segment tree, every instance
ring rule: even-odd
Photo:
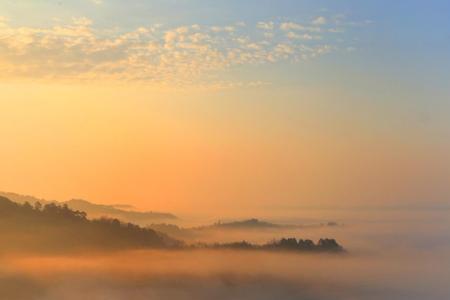
[[[33,211],[33,206],[27,201],[25,202],[24,202],[22,206],[26,209],[31,211],[32,209]]]
[[[36,211],[41,211],[42,209],[42,205],[38,200],[36,203],[35,201],[34,208]]]

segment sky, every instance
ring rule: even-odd
[[[180,212],[199,211],[222,212],[260,209],[382,207],[439,207],[448,205],[450,194],[450,87],[450,26],[448,1],[352,1],[236,0],[222,1],[180,0],[140,1],[99,0],[63,1],[3,1],[0,6],[0,190],[59,200],[82,198],[101,203],[129,203],[139,208]]]

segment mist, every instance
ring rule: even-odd
[[[388,299],[396,300],[449,299],[448,279],[450,275],[450,235],[446,229],[450,224],[448,210],[427,212],[397,211],[348,212],[342,226],[330,227],[291,229],[287,232],[277,231],[238,231],[233,234],[234,238],[246,235],[248,240],[257,241],[283,234],[294,234],[301,237],[333,236],[339,239],[347,250],[347,254],[305,254],[278,252],[223,250],[150,250],[83,253],[68,255],[37,255],[32,253],[14,254],[4,254],[0,259],[0,294],[6,299],[16,300],[23,299],[42,300],[71,299],[137,299],[308,299],[313,300],[336,299]],[[233,238],[225,236],[210,236],[211,240]]]

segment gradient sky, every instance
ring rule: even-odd
[[[101,203],[127,203],[148,209],[180,211],[202,211],[302,207],[409,206],[438,206],[448,204],[450,195],[450,25],[448,1],[313,1],[287,0],[207,1],[193,0],[129,1],[107,0],[57,1],[0,1],[0,168],[0,189],[52,199],[84,198]]]

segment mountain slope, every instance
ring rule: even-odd
[[[2,237],[0,241],[0,248],[3,252],[7,250],[22,251],[52,251],[101,250],[114,250],[148,248],[171,248],[181,246],[182,242],[173,239],[164,234],[129,223],[124,223],[116,219],[109,219],[105,218],[89,220],[84,212],[72,210],[66,205],[58,205],[54,203],[48,203],[43,206],[39,204],[32,206],[27,202],[22,205],[0,196],[0,233]]]
[[[33,205],[37,202],[44,204],[54,203],[62,205],[67,204],[69,208],[86,212],[89,218],[95,218],[104,217],[117,218],[127,222],[135,223],[141,225],[147,225],[156,222],[168,220],[174,220],[178,218],[175,215],[168,213],[145,211],[144,212],[128,209],[133,207],[122,205],[104,205],[92,203],[88,201],[79,199],[73,199],[68,201],[62,202],[51,200],[40,199],[32,196],[27,196],[14,193],[4,192],[0,192],[0,196],[5,197],[15,202],[22,204],[28,202]]]

